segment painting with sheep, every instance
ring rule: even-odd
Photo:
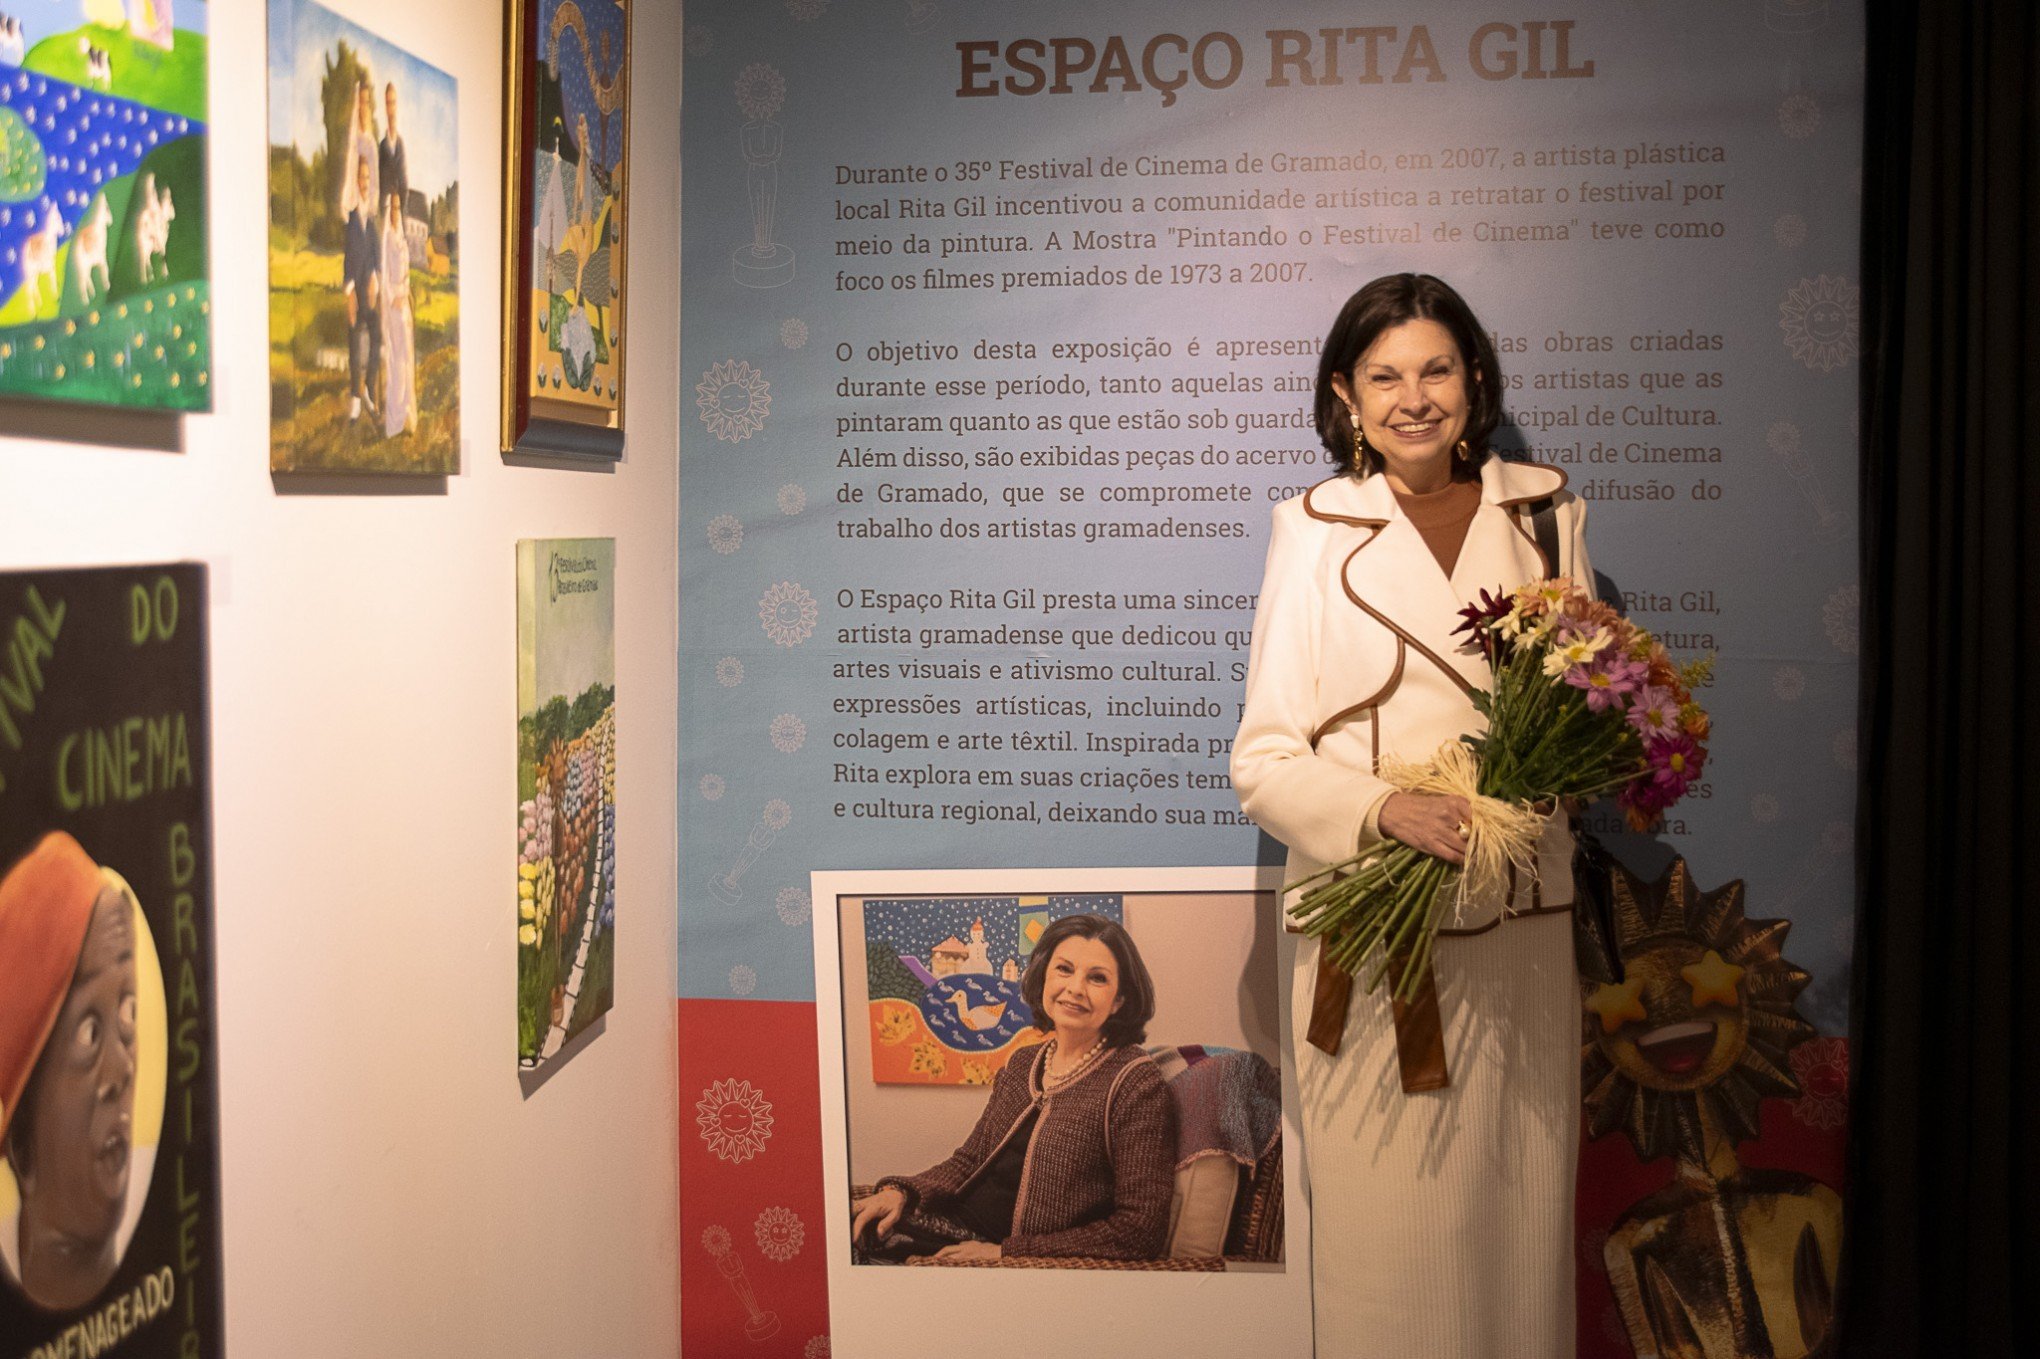
[[[0,395],[153,409],[210,410],[210,303],[206,195],[208,5],[199,0],[0,0]]]

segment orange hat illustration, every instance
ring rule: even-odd
[[[62,832],[51,832],[0,878],[0,1141],[4,1138],[24,1089],[58,1015],[73,976],[102,883],[99,867],[72,837]]]

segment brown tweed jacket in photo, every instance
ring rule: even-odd
[[[1015,1055],[995,1077],[989,1103],[965,1143],[949,1159],[918,1175],[882,1179],[907,1193],[908,1204],[945,1212],[990,1164],[1036,1103],[1041,1111],[1027,1149],[1010,1234],[1001,1245],[1007,1256],[1087,1256],[1118,1259],[1152,1259],[1166,1250],[1178,1142],[1174,1100],[1152,1060],[1136,1045],[1115,1049],[1076,1080],[1045,1095],[1041,1088],[1042,1045]]]

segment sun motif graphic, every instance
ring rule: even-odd
[[[779,330],[779,338],[783,347],[790,350],[801,349],[809,340],[809,328],[805,322],[796,318],[789,318],[781,323]]]
[[[1847,1043],[1836,1037],[1819,1037],[1792,1051],[1791,1063],[1804,1093],[1790,1106],[1794,1118],[1809,1127],[1830,1132],[1841,1129],[1847,1121],[1848,1052]]]
[[[783,831],[790,823],[792,816],[792,810],[789,804],[783,800],[774,798],[767,803],[761,815],[761,822],[773,832]]]
[[[721,800],[726,791],[726,783],[722,776],[715,774],[706,774],[700,779],[697,786],[700,794],[704,799],[712,802]]]
[[[785,0],[785,7],[790,15],[798,21],[809,22],[821,16],[828,8],[830,0]]]
[[[746,996],[755,992],[758,978],[755,969],[745,964],[737,964],[731,968],[728,977],[730,987],[733,993],[740,996]]]
[[[804,511],[807,505],[807,495],[803,487],[796,484],[788,484],[782,486],[776,494],[776,503],[782,514],[789,516],[798,515]]]
[[[731,1234],[724,1226],[712,1224],[704,1229],[701,1235],[701,1243],[708,1252],[719,1259],[726,1257],[731,1253],[733,1245]]]
[[[784,106],[786,86],[783,76],[771,65],[753,62],[742,69],[735,82],[735,91],[738,107],[747,120],[755,122],[770,119]]]
[[[1838,589],[1831,594],[1823,607],[1823,625],[1828,639],[1837,650],[1850,655],[1858,654],[1860,646],[1859,624],[1860,592],[1858,585],[1851,584]]]
[[[1853,828],[1848,822],[1835,821],[1827,824],[1823,829],[1821,843],[1822,848],[1831,855],[1840,856],[1847,854],[1853,848],[1854,836]]]
[[[738,1165],[762,1154],[773,1125],[772,1104],[746,1080],[732,1079],[713,1082],[696,1103],[699,1134],[717,1158]],[[729,1237],[725,1232],[723,1239],[726,1250]],[[704,1246],[709,1244],[704,1233]]]
[[[743,528],[741,522],[732,515],[724,514],[712,519],[706,529],[712,551],[722,555],[734,554],[740,548],[743,540]]]
[[[1808,234],[1808,225],[1804,217],[1795,213],[1785,213],[1775,220],[1773,230],[1774,238],[1781,247],[1788,249],[1796,248],[1806,241]]]
[[[1858,352],[1859,312],[1859,290],[1845,279],[1824,274],[1813,280],[1803,279],[1787,293],[1780,305],[1780,325],[1791,355],[1812,369],[1828,373],[1854,360]]]
[[[1775,673],[1772,680],[1773,693],[1782,701],[1791,702],[1798,700],[1804,693],[1806,686],[1806,679],[1803,670],[1796,666],[1787,665],[1779,668]]]
[[[754,1223],[754,1232],[759,1249],[768,1259],[779,1262],[788,1261],[799,1253],[805,1243],[805,1228],[799,1217],[791,1209],[775,1206],[767,1208],[760,1213]]]
[[[812,903],[810,893],[796,886],[789,886],[781,888],[775,899],[775,911],[783,924],[792,928],[805,923],[812,917]]]
[[[745,669],[740,658],[733,656],[725,656],[718,659],[715,668],[715,676],[718,683],[724,688],[733,688],[742,684],[745,674]]]
[[[831,1359],[831,1341],[827,1335],[818,1335],[809,1340],[803,1350],[803,1359]]]
[[[1822,116],[1819,104],[1808,94],[1796,93],[1786,97],[1778,106],[1777,117],[1780,128],[1787,137],[1797,140],[1810,137],[1820,126]]]
[[[713,365],[696,385],[698,414],[711,434],[721,442],[740,442],[761,431],[770,415],[770,383],[761,372],[742,360],[726,360]]]
[[[684,27],[683,45],[687,54],[696,56],[707,54],[714,49],[714,31],[710,26],[688,22]]]
[[[775,749],[783,753],[795,753],[801,748],[807,737],[806,723],[793,713],[782,713],[772,719],[769,729],[771,743]]]
[[[789,648],[800,645],[812,634],[819,615],[818,605],[813,595],[798,583],[783,580],[771,586],[761,598],[758,611],[763,630],[775,644]]]
[[[1693,883],[1684,860],[1676,857],[1662,878],[1648,884],[1617,864],[1612,877],[1613,939],[1595,911],[1578,920],[1583,1016],[1583,1085],[1589,1135],[1597,1138],[1621,1129],[1644,1161],[1672,1154],[1705,1164],[1704,1127],[1711,1123],[1736,1142],[1757,1136],[1760,1101],[1769,1096],[1796,1097],[1803,1092],[1791,1069],[1791,1052],[1816,1033],[1795,1004],[1811,976],[1782,958],[1789,920],[1746,920],[1740,879],[1703,894]]]
[[[1753,819],[1761,823],[1775,822],[1780,813],[1780,803],[1774,795],[1767,793],[1758,793],[1751,798],[1751,814]]]

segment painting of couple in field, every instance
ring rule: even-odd
[[[271,470],[446,474],[459,468],[457,87],[451,77],[309,0],[270,0]]]

